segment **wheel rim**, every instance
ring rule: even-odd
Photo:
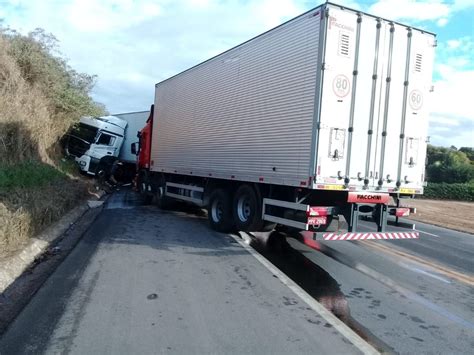
[[[238,217],[241,222],[247,222],[250,218],[252,212],[250,203],[250,199],[246,196],[241,196],[238,201],[237,206],[237,213]]]
[[[211,211],[211,213],[213,221],[217,223],[221,221],[222,220],[223,212],[223,207],[221,202],[217,200],[214,200],[212,204]]]

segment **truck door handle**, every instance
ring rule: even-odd
[[[107,152],[107,155],[112,155],[112,153],[111,152]]]

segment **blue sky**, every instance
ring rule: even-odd
[[[153,99],[154,84],[193,65],[242,42],[320,4],[320,1],[285,0],[97,0],[0,0],[0,17],[5,25],[24,33],[39,27],[55,35],[60,42],[60,50],[76,70],[98,75],[98,81],[93,93],[94,99],[105,104],[110,113],[114,113],[147,110]],[[433,80],[435,89],[432,102],[429,134],[434,145],[453,146],[474,146],[474,90],[470,87],[474,82],[474,0],[428,0],[424,1],[406,0],[334,0],[336,3],[436,33],[438,39]]]

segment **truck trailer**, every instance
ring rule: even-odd
[[[172,199],[184,200],[206,208],[211,227],[219,231],[239,230],[252,232],[271,229],[278,225],[314,233],[314,238],[328,240],[383,239],[417,238],[419,234],[412,230],[405,233],[386,231],[388,216],[404,217],[414,210],[400,206],[400,199],[423,194],[430,95],[436,37],[432,33],[330,3],[325,3],[281,25],[155,85],[155,103],[140,138],[137,181],[140,192],[163,207]],[[377,232],[369,233],[357,231],[360,218],[374,221]]]

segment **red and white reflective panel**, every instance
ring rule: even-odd
[[[410,239],[414,239],[419,238],[419,232],[396,232],[388,233],[390,232],[376,233],[359,233],[345,233],[341,234],[333,233],[327,233],[323,234],[323,240],[333,241],[340,240],[379,240]]]

